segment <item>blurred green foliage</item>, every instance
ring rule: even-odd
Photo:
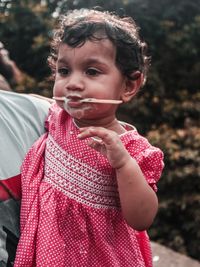
[[[148,137],[151,142],[162,149],[165,154],[165,169],[161,180],[158,185],[158,193],[160,204],[160,208],[155,221],[149,232],[152,239],[195,258],[200,260],[200,94],[199,90],[200,80],[200,0],[115,0],[111,1],[95,0],[84,1],[80,0],[57,1],[51,0],[32,1],[20,0],[5,0],[0,2],[0,39],[9,51],[12,58],[26,75],[23,82],[16,87],[15,91],[37,93],[47,96],[52,96],[52,83],[48,79],[50,72],[46,62],[49,51],[49,44],[52,34],[52,30],[55,26],[59,15],[70,9],[99,6],[107,10],[114,11],[121,15],[131,15],[141,27],[141,34],[149,45],[149,52],[152,58],[152,65],[146,85],[141,90],[136,98],[130,104],[121,107],[118,113],[119,118],[135,125],[141,133]]]

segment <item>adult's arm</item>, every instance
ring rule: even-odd
[[[0,90],[0,168],[0,200],[4,200],[11,197],[18,198],[20,197],[20,167],[25,155],[36,139],[37,140],[45,131],[44,124],[50,105],[48,101],[29,95],[10,92]]]

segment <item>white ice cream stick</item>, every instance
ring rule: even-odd
[[[65,101],[66,97],[52,97],[54,100],[59,101]]]
[[[84,98],[86,99],[81,99],[80,102],[87,103],[100,103],[105,104],[103,103],[114,104],[118,104],[122,103],[122,100],[116,100],[108,99],[104,99],[88,98]]]
[[[102,99],[90,98],[87,98],[83,99],[77,100],[78,102],[85,103],[95,103],[110,104],[119,104],[123,102],[122,100],[118,100],[106,99]],[[54,100],[60,101],[64,101],[67,99],[64,97],[53,97]]]

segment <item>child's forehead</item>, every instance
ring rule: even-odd
[[[61,48],[67,50],[80,49],[87,50],[88,48],[91,52],[92,51],[96,49],[100,49],[100,53],[102,51],[115,51],[116,48],[112,41],[107,38],[101,38],[103,39],[93,40],[94,39],[90,40],[90,39],[84,41],[84,42],[77,46],[72,46],[67,43],[63,42],[61,42],[59,46],[59,51],[60,49]]]
[[[70,55],[70,56],[79,54],[81,57],[90,58],[96,58],[101,57],[114,59],[115,61],[116,53],[116,49],[112,42],[107,38],[108,39],[94,40],[88,40],[86,41],[82,44],[76,47],[73,47],[67,44],[62,42],[59,47],[59,57],[67,56]]]

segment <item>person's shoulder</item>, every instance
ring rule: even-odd
[[[123,134],[120,137],[127,150],[131,150],[135,155],[140,153],[146,150],[158,151],[162,153],[158,147],[153,146],[145,136],[139,133],[135,127],[129,124],[125,123],[124,122],[124,127],[125,127],[127,131]]]
[[[21,103],[26,104],[26,102],[32,105],[38,106],[41,105],[46,107],[49,108],[50,104],[49,102],[43,99],[35,97],[31,95],[27,94],[14,92],[13,91],[9,91],[1,90],[0,88],[0,102],[6,104],[7,101],[9,101],[9,104],[13,104],[12,103],[16,104]]]
[[[4,91],[0,90],[0,103],[4,113],[9,112],[14,114],[18,113],[21,114],[23,113],[25,117],[29,116],[31,114],[35,114],[35,116],[39,116],[44,115],[46,116],[50,107],[50,103],[48,101],[26,94],[24,94],[13,92]]]
[[[164,165],[164,155],[160,148],[156,147],[157,146],[152,145],[146,137],[142,135],[135,128],[131,130],[129,130],[121,136],[121,139],[130,155],[136,160],[140,167],[144,176],[155,191],[157,190],[156,187],[156,183],[159,179],[161,175]]]
[[[2,137],[0,141],[0,158],[2,158],[0,172],[0,179],[3,178],[3,179],[15,176],[20,173],[20,167],[23,159],[28,150],[32,145],[45,131],[45,123],[49,110],[50,105],[48,101],[42,100],[32,96],[12,92],[0,91],[0,130]]]
[[[125,146],[128,147],[130,145],[136,145],[142,149],[142,147],[147,146],[148,146],[148,140],[138,132],[137,128],[134,126],[125,122],[120,122],[120,123],[125,129],[127,131],[120,135],[120,137]]]

